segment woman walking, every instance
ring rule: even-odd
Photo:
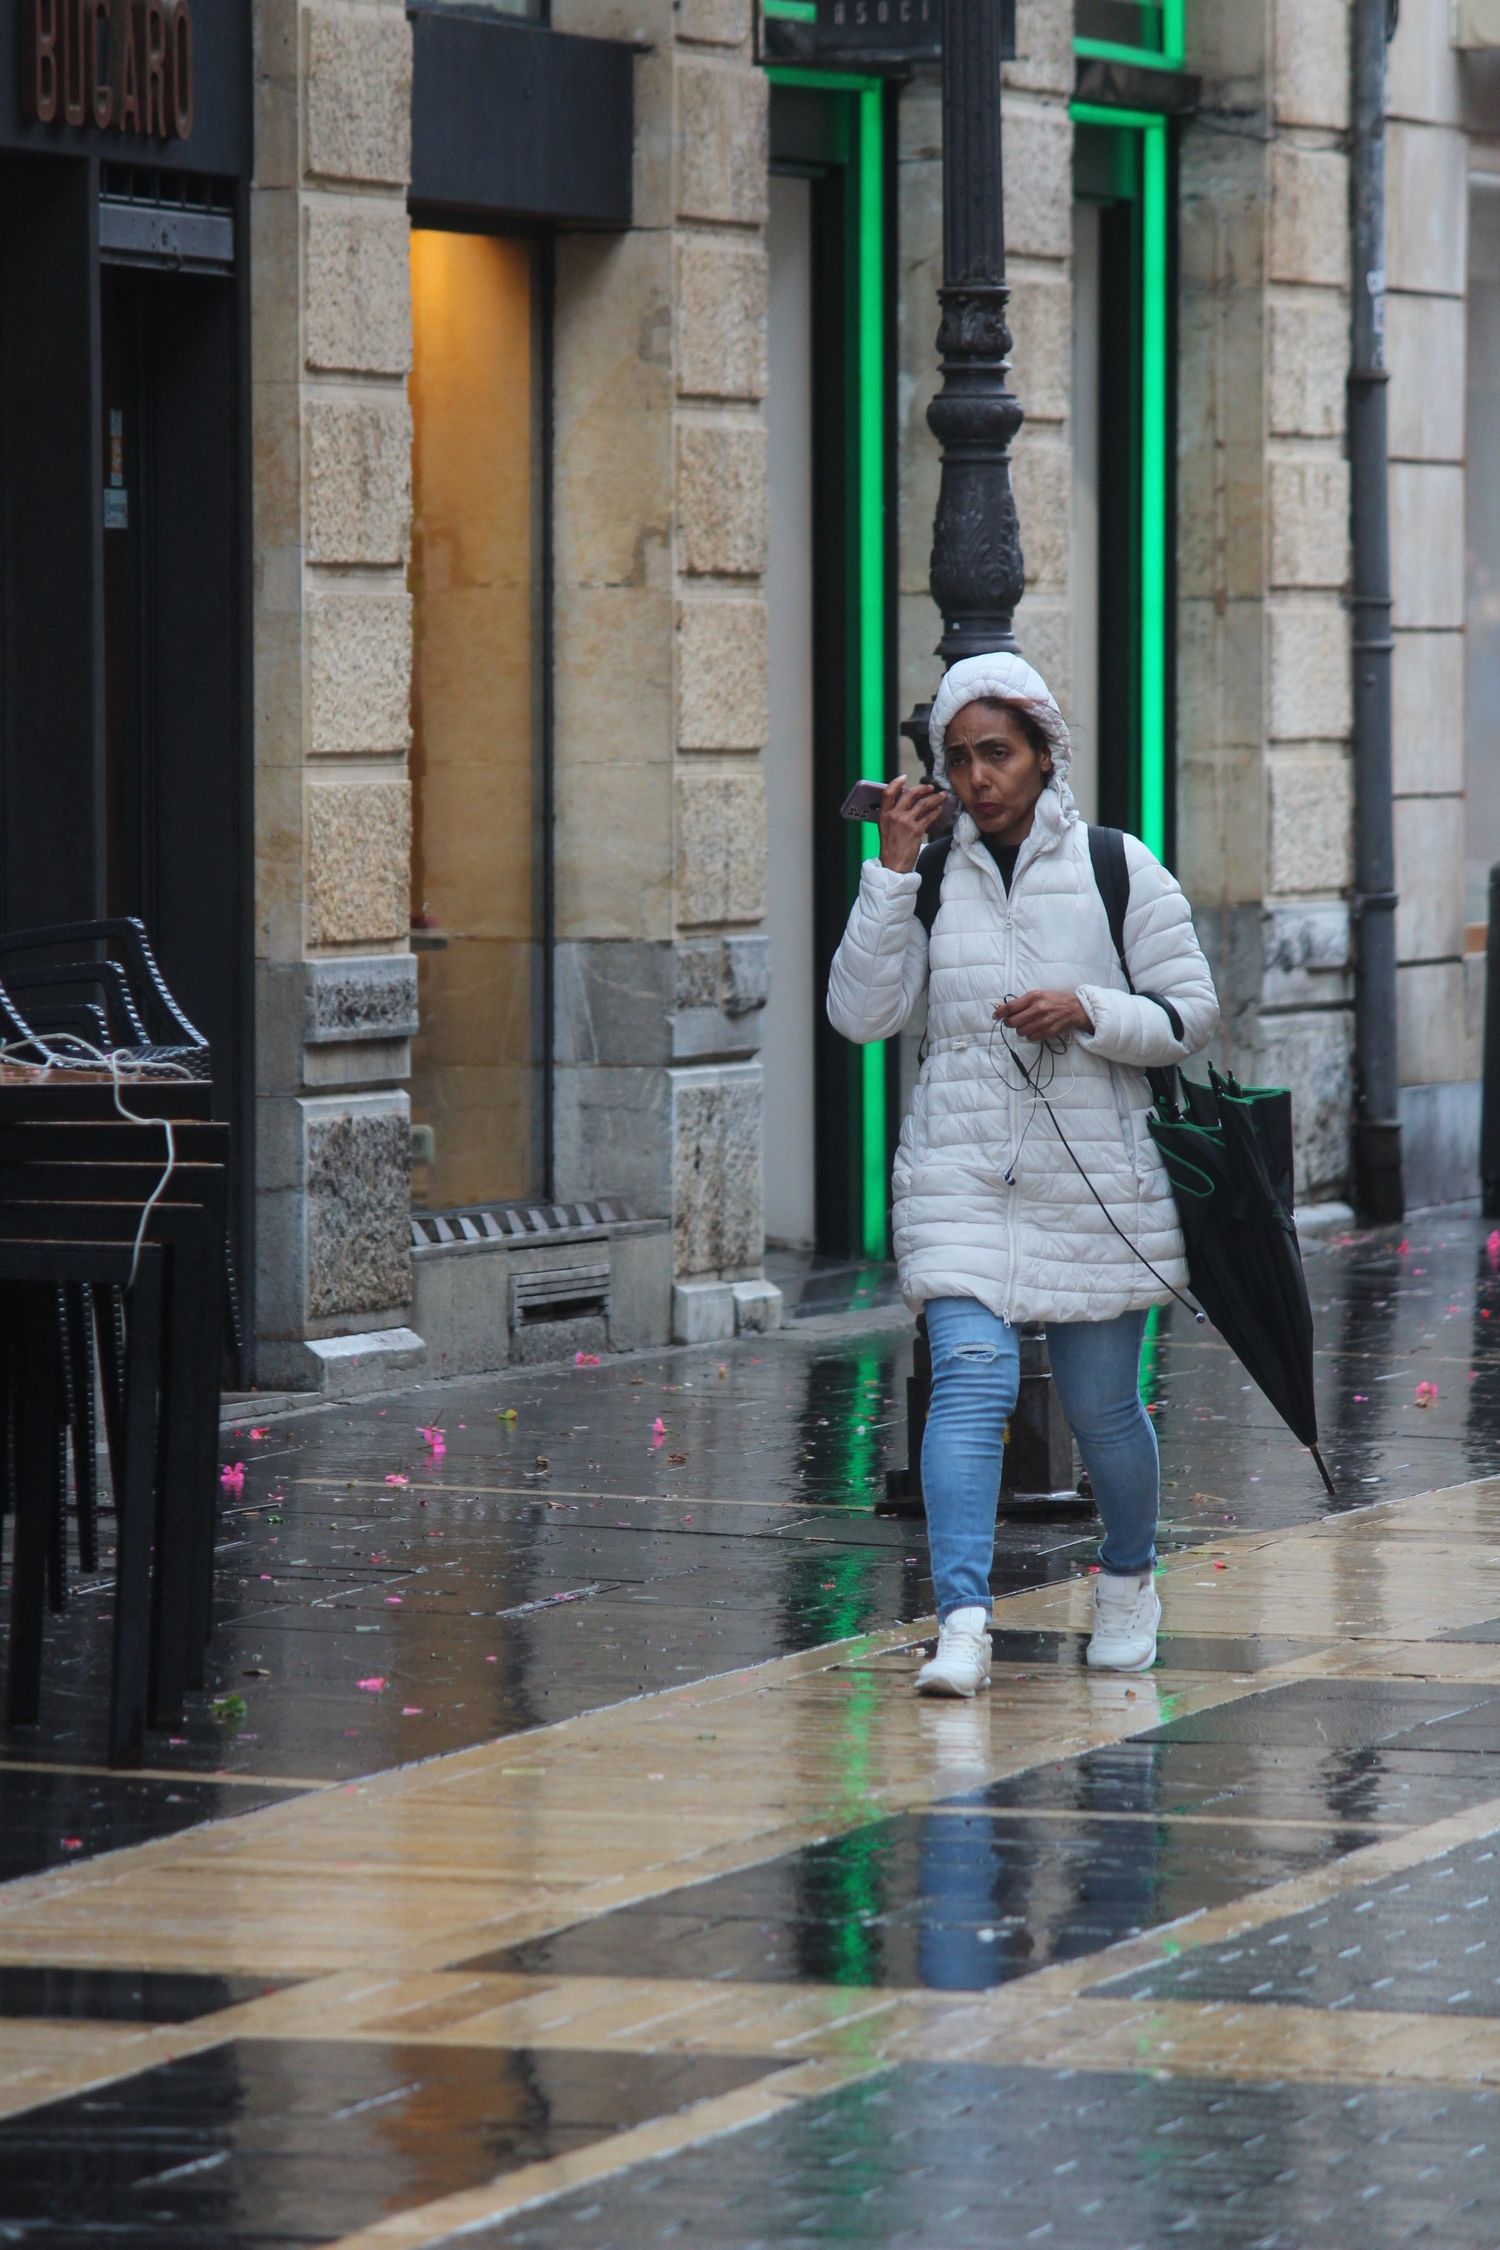
[[[1149,1068],[1181,1062],[1207,1045],[1219,1021],[1215,991],[1179,885],[1137,838],[1125,840],[1130,892],[1124,927],[1127,982],[1094,877],[1087,830],[1069,790],[1070,738],[1043,679],[1016,655],[994,654],[962,660],[945,675],[929,717],[935,776],[961,803],[934,916],[919,913],[918,856],[944,802],[942,789],[893,780],[880,807],[880,858],[869,861],[829,978],[828,1012],[837,1031],[859,1043],[894,1036],[927,993],[926,1053],[896,1152],[894,1234],[903,1297],[926,1315],[933,1381],[921,1466],[941,1637],[915,1682],[920,1693],[971,1696],[989,1680],[990,1580],[1004,1429],[1018,1395],[1018,1324],[1045,1322],[1054,1382],[1087,1468],[1104,1528],[1087,1661],[1097,1668],[1143,1671],[1154,1662],[1160,1609],[1153,1582],[1159,1482],[1156,1436],[1138,1394],[1139,1361],[1147,1308],[1188,1285],[1183,1245],[1167,1177],[1147,1128]]]

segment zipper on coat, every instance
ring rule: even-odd
[[[1007,1191],[1009,1273],[1007,1306],[1003,1316],[1007,1326],[1013,1325],[1016,1299],[1017,1224],[1016,1219],[1017,1190],[1012,1179]],[[1006,939],[1005,981],[1007,992],[1012,988],[1015,972],[1015,940],[1014,919],[1008,904],[1005,917]],[[1015,1150],[1017,1143],[1016,1111],[1017,1089],[1008,1083],[1008,1109],[1007,1126],[1011,1150]],[[1011,1161],[1012,1175],[1015,1159],[1013,1155]]]

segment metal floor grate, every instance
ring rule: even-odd
[[[597,1232],[603,1227],[636,1221],[638,1214],[624,1198],[604,1197],[569,1203],[515,1201],[437,1212],[412,1212],[411,1239],[415,1249],[469,1242],[515,1243]]]

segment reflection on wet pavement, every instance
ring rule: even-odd
[[[498,2173],[582,2147],[608,2134],[766,2075],[775,2062],[645,2057],[627,2074],[606,2058],[578,2052],[454,2052],[432,2047],[298,2040],[225,2044],[0,2125],[4,2239],[141,2250],[257,2250],[263,2245],[320,2245],[399,2210],[490,2180]]]
[[[1267,1636],[1248,1638],[1190,1636],[1163,1631],[1158,1639],[1158,1661],[1166,1670],[1222,1670],[1249,1674],[1283,1664],[1291,1658],[1309,1651],[1309,1644],[1290,1639]],[[992,1653],[995,1663],[1073,1668],[1083,1666],[1089,1637],[1087,1632],[1007,1630],[999,1626],[991,1632]]]
[[[192,1775],[132,1775],[104,1772],[61,1772],[15,1764],[0,1767],[0,1883],[191,1827],[200,1822],[278,1802],[292,1792],[268,1785],[220,1783]]]
[[[101,2023],[180,2024],[221,2012],[238,2004],[285,1988],[285,1980],[150,1971],[86,1969],[30,1965],[0,1966],[0,2017],[42,2021],[73,2020]]]
[[[1118,1744],[993,1784],[976,1799],[994,1807],[1169,1818],[1190,1814],[1230,1816],[1249,1821],[1333,1820],[1343,1824],[1416,1825],[1439,1821],[1500,1794],[1500,1769],[1493,1758],[1468,1752],[1436,1752],[1402,1746],[1328,1751],[1306,1746],[1182,1742],[1156,1739]]]
[[[1224,2250],[1346,2248],[1355,2181],[1359,2243],[1495,2247],[1500,2016],[1488,1961],[1500,1763],[1500,1486],[1465,1481],[1500,1472],[1499,1297],[1485,1229],[1460,1216],[1311,1249],[1324,1425],[1338,1502],[1216,1343],[1158,1319],[1145,1373],[1167,1479],[1162,1663],[1145,1678],[1090,1676],[1081,1664],[1092,1535],[1075,1517],[1003,1527],[993,1688],[979,1703],[932,1708],[910,1695],[914,1638],[932,1602],[921,1526],[877,1516],[910,1344],[880,1268],[806,1273],[787,1331],[734,1346],[458,1383],[241,1426],[226,1447],[247,1473],[223,1526],[212,1680],[139,1776],[98,1771],[108,1578],[49,1626],[44,1725],[0,1757],[0,2239],[60,2250],[257,2250],[311,2243],[412,2250],[457,2238],[566,2250],[768,2250],[819,2237],[866,2250],[1022,2242],[1153,2250],[1179,2232]]]
[[[874,1516],[888,1462],[901,1458],[909,1331],[887,1326],[830,1338],[825,1321],[718,1349],[430,1386],[401,1397],[311,1410],[226,1436],[226,1457],[245,1462],[245,1490],[224,1517],[210,1691],[192,1702],[180,1739],[153,1742],[154,1766],[327,1779],[351,1776],[924,1613],[931,1599],[922,1526]],[[1319,1317],[1321,1416],[1344,1507],[1500,1470],[1500,1353],[1490,1333],[1500,1294],[1480,1223],[1460,1216],[1415,1223],[1405,1247],[1378,1233],[1308,1246],[1308,1268]],[[1315,1519],[1328,1512],[1313,1468],[1219,1344],[1167,1309],[1153,1326],[1145,1380],[1164,1455],[1164,1551],[1206,1537]],[[97,1764],[111,1590],[106,1578],[49,1627],[42,1729],[9,1737],[9,1756]],[[1004,1526],[994,1584],[1001,1594],[1083,1570],[1094,1553],[1089,1523],[1032,1519]],[[890,1294],[887,1268],[808,1278],[842,1304]],[[1437,1382],[1435,1402],[1416,1406],[1417,1382]],[[441,1455],[419,1432],[441,1429]]]
[[[1165,1832],[1146,1821],[1062,1827],[979,1815],[931,1813],[891,1819],[766,1863],[460,1965],[468,1970],[526,1975],[680,1977],[981,1991],[1290,1878],[1370,1841],[1359,1831],[1226,1827],[1207,1821]]]

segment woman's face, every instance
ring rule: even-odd
[[[965,705],[949,724],[944,737],[945,764],[950,785],[983,834],[1002,844],[1021,842],[1030,831],[1035,808],[1052,769],[1050,754],[1039,755],[1017,713],[1001,703],[978,701]]]

